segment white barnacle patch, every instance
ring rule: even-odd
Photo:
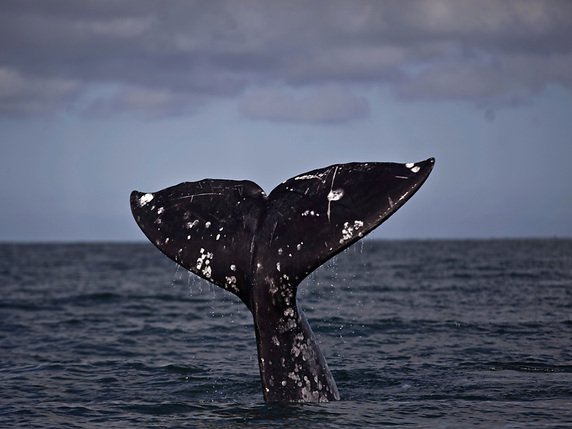
[[[236,266],[235,264],[231,264],[230,266],[230,270],[234,272],[235,270],[236,272]]]
[[[349,224],[349,222],[345,222],[342,231],[342,239],[339,240],[340,244],[341,244],[345,241],[350,240],[353,235],[353,229]]]
[[[213,253],[206,251],[203,247],[200,250],[200,255],[196,263],[196,267],[205,277],[210,278],[212,274],[212,268],[210,264],[213,258]]]
[[[282,255],[283,251],[282,247],[281,249],[280,247],[277,252],[278,252],[278,255]]]
[[[321,396],[319,391],[313,391],[309,385],[307,385],[301,390],[302,400],[305,402],[328,402],[328,399],[322,396]]]
[[[187,222],[185,226],[186,226],[187,229],[191,229],[199,223],[199,221],[197,220],[195,220],[191,222]]]
[[[297,250],[300,251],[302,247],[303,243],[304,242],[301,242],[297,244],[296,247]]]
[[[215,240],[218,241],[219,240],[221,235],[219,234],[217,234]]]
[[[205,275],[205,277],[210,278],[212,274],[212,267],[209,265],[206,265],[202,271],[203,275]]]
[[[279,291],[278,285],[274,282],[273,281],[269,281],[268,284],[268,289],[272,296],[278,293]]]
[[[293,308],[287,308],[284,312],[284,318],[281,319],[281,323],[279,324],[278,331],[282,333],[294,330],[296,328],[297,324]],[[290,301],[288,298],[283,296],[284,300],[288,303]]]
[[[206,229],[210,228],[211,224],[211,223],[212,222],[208,221],[206,222],[205,223],[205,228],[208,228]]]
[[[139,206],[142,207],[146,205],[148,203],[153,200],[154,196],[150,193],[147,193],[145,194],[139,198]]]
[[[299,333],[295,336],[290,353],[291,352],[292,356],[297,357],[301,356],[303,361],[307,361],[309,357],[309,346],[306,341],[304,335],[301,333]],[[297,365],[295,370],[299,370],[299,366]]]
[[[359,220],[355,220],[352,225],[350,222],[345,222],[343,226],[342,233],[342,237],[339,241],[340,244],[342,244],[346,241],[350,240],[353,236],[355,232],[359,231],[363,226],[364,225],[363,221]],[[364,234],[360,233],[359,233],[360,238]]]
[[[300,216],[314,216],[319,217],[319,213],[316,212],[312,210],[306,210],[300,214],[302,215]]]
[[[157,210],[157,214],[159,214],[159,215],[163,213],[165,211],[164,208],[165,207],[161,207]]]
[[[328,201],[336,201],[340,200],[343,196],[344,195],[344,191],[341,189],[335,189],[337,190],[332,190],[328,193],[327,197]]]
[[[414,173],[416,173],[420,171],[420,167],[415,165],[414,163],[408,163],[404,165]]]
[[[280,263],[281,262],[277,262],[276,265],[277,272],[278,270],[279,272],[281,268]]]
[[[225,276],[225,282],[227,287],[232,291],[238,292],[239,290],[237,286],[237,280],[235,276]]]

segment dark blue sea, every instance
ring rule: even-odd
[[[334,258],[304,281],[299,290],[299,298],[337,382],[342,401],[318,404],[266,405],[262,399],[253,326],[249,311],[232,295],[186,273],[149,244],[0,244],[0,428],[284,428],[430,427],[435,428],[572,428],[572,240],[545,240],[421,241],[364,241]]]

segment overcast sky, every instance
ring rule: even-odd
[[[572,1],[526,0],[330,1],[215,1],[1,0],[0,11],[0,240],[143,240],[129,212],[130,190],[153,191],[182,182],[210,178],[252,179],[268,191],[278,183],[301,172],[339,162],[362,161],[410,162],[436,156],[436,168],[420,192],[375,233],[377,238],[526,237],[549,236],[572,237]]]

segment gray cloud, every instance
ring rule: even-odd
[[[203,97],[189,93],[178,93],[168,88],[156,88],[134,87],[123,87],[119,90],[113,90],[104,96],[94,97],[81,112],[82,116],[101,118],[129,113],[138,115],[147,119],[153,119],[192,114],[205,105],[208,101],[207,97]]]
[[[4,0],[0,9],[0,115],[34,115],[73,109],[89,92],[103,84],[121,88],[106,99],[98,99],[83,112],[101,115],[124,111],[152,117],[191,114],[214,97],[237,97],[242,114],[260,119],[318,122],[333,122],[355,119],[368,113],[365,100],[348,91],[387,87],[395,97],[406,100],[463,100],[488,111],[527,102],[551,83],[572,88],[572,1],[494,0],[328,1],[267,2],[262,0],[228,1],[176,1],[126,0],[119,2],[56,0]],[[335,96],[322,88],[346,88]],[[308,98],[297,98],[305,91]]]
[[[32,76],[23,74],[13,69],[9,68],[0,67],[0,114],[9,115],[25,115],[29,114],[40,115],[44,115],[67,103],[71,103],[78,95],[80,91],[80,85],[77,81],[72,79],[60,78],[56,76]]]
[[[357,96],[349,91],[336,87],[318,88],[305,95],[287,93],[283,91],[271,89],[257,91],[244,97],[239,107],[242,114],[249,118],[263,120],[289,122],[327,123],[342,123],[364,118],[369,114],[369,106],[365,98]]]

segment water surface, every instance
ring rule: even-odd
[[[251,428],[285,427],[342,428],[394,426],[448,428],[572,427],[572,240],[497,240],[489,241],[366,241],[339,255],[306,279],[299,289],[299,298],[338,384],[342,401],[324,404],[266,405],[262,398],[251,315],[236,297],[185,272],[149,244],[0,244],[0,427],[138,428],[143,427]]]

